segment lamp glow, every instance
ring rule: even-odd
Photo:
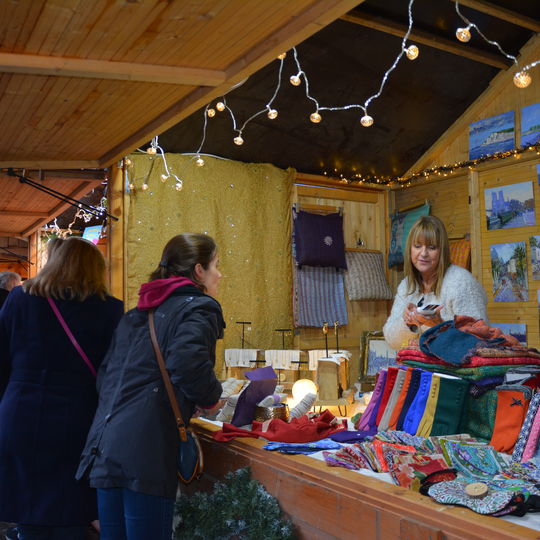
[[[322,119],[321,115],[317,112],[315,112],[311,114],[310,117],[311,122],[316,123],[320,123]]]
[[[285,59],[286,55],[286,52],[280,54],[276,57],[281,60]]]
[[[141,187],[142,190],[144,191],[148,190],[149,187],[147,183],[143,183]]]
[[[215,109],[211,108],[210,107],[207,111],[207,116],[211,118],[215,116],[216,112]]]
[[[150,155],[155,155],[157,151],[158,150],[154,147],[152,146],[148,148],[147,148],[146,152]]]
[[[233,139],[233,140],[235,144],[239,146],[243,144],[244,142],[243,138],[240,136],[238,136]]]
[[[161,174],[160,178],[162,182],[166,182],[169,177],[169,176],[165,174]]]
[[[180,180],[175,184],[175,188],[177,191],[181,191],[183,186],[183,184],[181,180]]]
[[[532,80],[532,79],[528,71],[520,71],[515,74],[513,78],[513,81],[516,87],[521,88],[525,88],[531,84]]]
[[[195,162],[198,167],[200,167],[204,166],[205,163],[203,159],[202,159],[199,155]]]
[[[301,83],[301,78],[297,75],[292,75],[290,78],[290,83],[295,86],[299,86]]]
[[[466,28],[458,28],[456,31],[456,38],[460,41],[465,43],[469,41],[470,41],[471,37],[470,30],[469,32],[469,27],[464,27]]]
[[[417,46],[415,45],[410,45],[405,51],[406,55],[409,60],[413,60],[417,58],[419,54],[419,50]]]
[[[374,121],[372,117],[366,114],[361,118],[360,122],[363,127],[370,127],[372,124],[373,126]]]
[[[275,119],[278,115],[278,111],[275,109],[269,109],[267,115],[269,119]]]
[[[292,388],[292,394],[295,401],[298,402],[302,400],[308,393],[317,394],[317,386],[312,380],[308,379],[300,379],[295,382]]]
[[[221,112],[222,111],[225,109],[225,104],[222,102],[217,102],[216,105],[216,109]]]

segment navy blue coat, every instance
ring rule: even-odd
[[[80,456],[97,404],[97,396],[94,377],[68,338],[46,299],[26,294],[20,286],[12,290],[0,312],[0,521],[13,522],[29,525],[56,526],[84,525],[97,517],[94,491],[85,483],[76,481],[75,476]],[[105,301],[94,295],[83,302],[56,300],[57,306],[78,342],[96,368],[100,365],[112,338],[113,333],[123,313],[123,302],[108,296]]]
[[[147,313],[133,308],[124,316],[117,329],[112,343],[98,375],[99,406],[81,460],[78,477],[89,475],[91,486],[99,488],[123,487],[146,494],[174,498],[177,490],[176,459],[178,444],[178,432],[150,339]],[[219,303],[193,286],[182,286],[175,290],[154,312],[157,337],[173,385],[184,422],[188,423],[197,405],[206,408],[213,406],[220,398],[222,388],[214,373],[216,339],[221,337],[225,325]]]

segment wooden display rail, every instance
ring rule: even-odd
[[[227,443],[213,441],[213,433],[219,429],[215,425],[199,420],[193,420],[192,425],[200,437],[205,456],[205,474],[202,480],[189,486],[189,490],[209,489],[213,481],[223,478],[226,473],[246,466],[251,466],[252,476],[263,484],[269,493],[277,498],[281,507],[295,525],[299,538],[309,540],[406,539],[410,540],[463,539],[479,540],[540,538],[540,532],[501,519],[477,514],[465,508],[441,505],[422,495],[342,468],[328,467],[325,463],[303,455],[293,456],[262,450],[264,442],[256,439],[240,438]]]

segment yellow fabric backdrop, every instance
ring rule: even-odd
[[[148,280],[148,276],[158,264],[163,247],[172,236],[184,232],[206,233],[214,238],[218,246],[222,277],[218,299],[222,306],[227,327],[224,340],[218,350],[216,372],[221,373],[223,358],[222,349],[241,347],[241,327],[235,321],[252,321],[251,332],[246,331],[246,348],[281,348],[281,337],[274,329],[292,327],[291,201],[294,170],[284,171],[268,164],[249,164],[206,157],[204,167],[196,167],[193,157],[167,153],[168,167],[183,180],[183,189],[177,192],[172,179],[162,182],[160,178],[165,171],[161,159],[143,154],[130,155],[133,164],[128,170],[129,181],[134,183],[135,189],[130,195],[127,231],[127,302],[129,309],[136,305],[140,284]],[[148,191],[140,190],[144,181],[149,185]]]

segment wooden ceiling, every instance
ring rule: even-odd
[[[191,115],[254,73],[247,82],[228,95],[247,113],[258,105],[256,96],[273,85],[275,68],[270,65],[278,54],[298,44],[308,69],[328,93],[323,100],[360,94],[356,85],[369,81],[375,86],[396,53],[396,46],[405,30],[407,0],[0,0],[0,169],[11,168],[76,199],[102,182],[103,170],[134,149],[147,143],[154,136],[166,132],[166,151],[193,152],[200,135],[200,120]],[[237,148],[231,144],[230,129],[218,132],[217,140],[227,140],[228,147],[210,142],[207,150],[244,161],[270,161],[281,167],[291,165],[304,172],[321,172],[321,163],[359,159],[370,165],[384,153],[393,170],[417,158],[507,64],[506,59],[480,42],[465,48],[452,37],[456,21],[437,13],[454,9],[451,1],[416,0],[415,40],[437,51],[430,56],[421,50],[428,62],[412,78],[407,72],[396,77],[388,89],[391,106],[380,100],[377,125],[367,140],[358,138],[356,131],[337,123],[323,129],[324,138],[314,137],[311,125],[282,124],[277,130],[262,118],[251,137],[261,143]],[[16,178],[0,174],[0,236],[25,237],[62,211],[66,205],[19,182]],[[539,29],[536,0],[460,0],[472,9],[514,53]],[[404,104],[416,94],[426,113],[428,104],[442,112],[435,123],[431,112],[422,115]],[[305,113],[296,99],[285,100],[280,118],[290,116],[290,111]],[[449,69],[442,79],[433,76],[433,66],[444,61]],[[408,110],[407,124],[413,124],[413,134],[396,128],[405,122],[398,112]],[[425,77],[431,85],[429,90],[416,84]],[[364,50],[376,51],[369,59]],[[436,129],[422,129],[431,123]]]
[[[187,1],[152,0],[1,0],[0,8],[0,169],[13,168],[35,180],[77,199],[100,183],[104,174],[94,170],[104,168],[181,120],[271,61],[281,52],[299,43],[354,7],[359,0],[295,0],[290,2],[271,0],[213,0]],[[60,213],[67,206],[5,174],[0,175],[0,236],[25,237]],[[68,171],[62,175],[48,172],[61,169]]]

